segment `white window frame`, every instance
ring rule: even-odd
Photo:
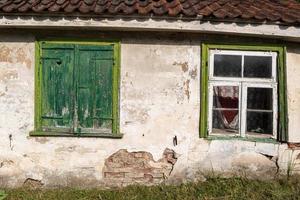
[[[226,136],[254,137],[270,138],[277,139],[278,104],[277,95],[277,52],[246,51],[219,50],[218,50],[210,50],[209,61],[209,69],[208,92],[209,93],[208,100],[208,135],[219,135],[225,136],[223,133],[212,132],[213,110],[213,86],[239,86],[239,132],[236,134],[226,134]],[[273,93],[273,135],[260,134],[254,135],[256,136],[246,134],[247,98],[247,92],[249,87],[262,88],[272,88],[273,90],[272,95]],[[244,66],[244,56],[272,56],[272,78],[243,78]],[[213,75],[214,71],[214,55],[238,55],[242,56],[241,71],[241,77],[217,77]]]
[[[210,82],[208,88],[209,98],[208,107],[209,105],[208,116],[209,117],[208,124],[208,132],[209,134],[212,133],[213,117],[213,100],[214,92],[213,88],[216,86],[237,86],[239,89],[239,98],[240,100],[242,98],[241,93],[241,83],[237,82],[223,81],[213,81],[215,82]],[[239,114],[238,112],[239,118],[239,130],[241,130],[240,123],[241,110],[241,106],[240,101],[238,106]],[[225,135],[232,136],[239,136],[240,134],[240,132],[236,133],[236,134],[234,133],[231,134],[229,133]],[[213,135],[223,135],[225,134],[219,133],[213,133]]]
[[[233,80],[246,82],[244,81],[255,82],[269,82],[271,83],[276,82],[276,68],[277,64],[276,63],[277,57],[277,53],[275,52],[269,52],[249,51],[244,51],[214,50],[210,50],[209,62],[209,80],[216,80],[231,81]],[[245,78],[243,77],[244,67],[244,56],[259,56],[272,57],[272,77],[270,78]],[[213,75],[214,71],[214,63],[210,61],[214,61],[214,57],[216,54],[219,55],[235,55],[242,56],[241,71],[241,77],[216,77]]]

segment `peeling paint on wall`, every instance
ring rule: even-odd
[[[184,91],[186,96],[189,101],[190,99],[190,80],[186,80],[184,83]]]
[[[9,34],[4,35],[0,44],[0,150],[0,186],[23,186],[24,182],[36,184],[43,183],[42,187],[76,186],[83,187],[95,187],[120,182],[124,185],[133,183],[152,184],[175,179],[174,183],[187,180],[193,180],[199,172],[203,177],[207,171],[227,176],[245,171],[250,174],[262,177],[272,177],[280,168],[280,173],[286,173],[288,165],[291,159],[295,161],[296,171],[300,173],[299,149],[291,151],[285,144],[268,144],[234,140],[230,141],[216,140],[209,141],[199,138],[200,84],[199,74],[201,70],[200,48],[201,36],[195,34],[193,38],[183,37],[179,40],[175,36],[171,39],[161,34],[137,35],[114,33],[122,36],[121,47],[120,121],[120,130],[125,136],[121,139],[54,137],[33,138],[28,135],[34,128],[34,37],[14,33],[14,37]],[[299,50],[288,53],[288,82],[290,125],[291,139],[298,142],[298,122],[300,110],[299,103],[299,85],[295,84],[300,72],[299,63],[300,54]],[[173,146],[173,139],[176,134],[178,141],[177,145]],[[93,36],[86,35],[85,38],[96,38],[98,33]],[[132,167],[138,167],[137,171],[132,172]],[[167,147],[169,153],[162,154]],[[101,38],[109,38],[110,34],[105,37],[101,34]],[[13,140],[9,140],[9,134],[13,136]],[[211,36],[205,35],[207,41]],[[300,49],[298,45],[294,49]],[[76,30],[73,35],[77,35]]]
[[[13,62],[12,56],[11,58],[12,49],[4,45],[0,45],[0,50],[1,48],[0,55],[0,62],[9,62],[9,63]]]
[[[183,72],[187,72],[189,69],[188,62],[174,62],[173,65],[178,66],[180,66]]]
[[[24,49],[23,48],[19,48],[16,53],[16,58],[17,62],[21,63],[25,63],[27,68],[29,69],[31,68],[31,64],[32,64],[31,60],[24,51]]]
[[[18,79],[18,74],[17,70],[9,69],[8,70],[0,69],[0,82],[1,82],[9,80],[13,80]]]
[[[197,68],[192,69],[189,73],[190,76],[193,80],[194,79],[197,77]]]

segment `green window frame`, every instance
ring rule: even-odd
[[[286,47],[279,45],[245,45],[219,44],[203,43],[201,46],[201,63],[200,100],[200,124],[199,129],[201,138],[211,138],[208,134],[208,102],[209,97],[208,93],[209,71],[209,56],[210,50],[222,50],[245,51],[253,51],[276,52],[278,56],[277,57],[277,78],[278,88],[277,86],[278,93],[277,97],[278,101],[278,109],[277,132],[277,140],[281,142],[288,142],[288,121],[287,106],[286,83]],[[224,136],[223,138],[227,139],[231,137]],[[247,140],[248,138],[242,138]]]
[[[35,42],[35,103],[34,130],[30,132],[30,136],[55,136],[78,137],[97,137],[120,138],[123,137],[119,130],[119,94],[120,72],[120,42],[116,41],[109,42],[97,41],[80,41],[43,40]],[[104,129],[102,124],[108,124]]]

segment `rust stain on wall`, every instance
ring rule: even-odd
[[[42,137],[38,138],[40,137],[36,137],[34,138],[36,142],[43,144],[48,143],[46,142],[51,141],[49,139]]]
[[[189,68],[188,66],[188,62],[174,62],[173,65],[175,65],[180,66],[183,72],[187,72]]]
[[[194,80],[197,76],[197,69],[196,68],[192,70],[189,72],[190,77]]]
[[[188,101],[190,98],[190,80],[186,80],[184,83],[184,88],[185,96],[186,94]]]
[[[6,46],[1,45],[0,48],[0,62],[10,62],[11,64],[12,60],[11,53],[12,53],[12,49],[11,49]]]
[[[19,48],[16,53],[16,56],[17,62],[21,63],[25,63],[27,68],[30,69],[31,67],[31,60],[28,58],[27,57],[25,51],[24,53],[24,49],[20,48]]]
[[[18,72],[15,70],[0,70],[0,83],[1,81],[10,80],[17,79],[18,77]]]
[[[176,153],[172,150],[167,148],[163,153],[162,158],[157,161],[154,161],[152,154],[148,152],[143,151],[135,152],[129,152],[125,149],[122,149],[113,154],[105,160],[105,165],[103,169],[103,173],[105,181],[108,185],[124,186],[125,185],[137,183],[150,184],[160,183],[164,180],[170,175],[177,160]]]

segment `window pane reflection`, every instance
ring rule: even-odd
[[[241,70],[242,56],[236,55],[215,55],[214,58],[214,76],[225,77],[241,77]]]
[[[260,56],[245,56],[244,59],[244,77],[255,78],[271,78],[272,76],[272,57]]]

